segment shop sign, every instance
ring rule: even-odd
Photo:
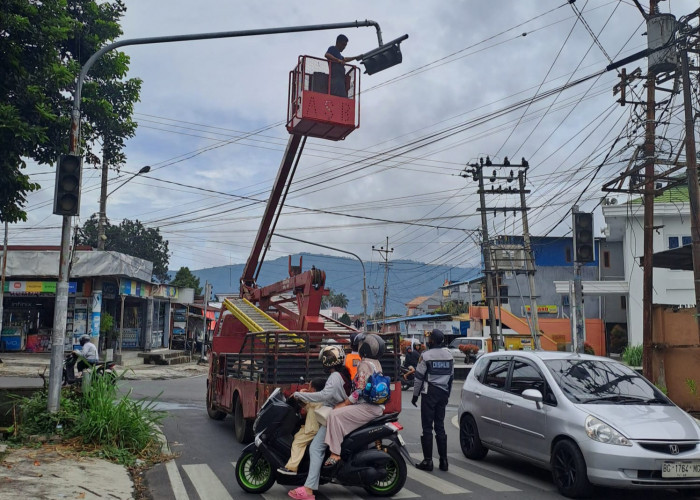
[[[120,295],[132,296],[137,297],[146,297],[150,295],[151,285],[149,284],[138,282],[134,280],[120,280]]]
[[[56,289],[57,283],[54,281],[6,281],[4,289],[4,293],[15,294],[56,294]],[[74,294],[77,292],[77,282],[69,282],[69,287],[68,294]]]
[[[101,313],[102,305],[102,291],[94,291],[92,294],[91,323],[90,324],[90,335],[93,337],[98,337],[100,332]]]
[[[102,285],[103,297],[105,299],[115,299],[118,291],[118,288],[116,284],[112,282],[104,281]]]
[[[153,296],[156,297],[174,298],[178,298],[178,287],[169,285],[159,285],[152,285]]]
[[[537,310],[538,314],[557,314],[558,310],[558,305],[538,305]],[[530,305],[525,305],[524,308],[525,312],[530,313],[531,307]]]

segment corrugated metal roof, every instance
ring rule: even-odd
[[[452,315],[448,314],[422,314],[424,315],[411,316],[407,316],[395,318],[387,318],[385,322],[381,320],[369,320],[367,323],[372,325],[385,323],[390,324],[398,323],[406,321],[416,321],[432,319],[433,320],[439,319],[452,318]]]
[[[658,196],[654,198],[654,203],[689,203],[689,194],[687,185],[682,185],[671,188],[665,191]],[[636,198],[630,201],[630,204],[639,204],[643,203],[643,198]]]

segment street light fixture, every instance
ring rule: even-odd
[[[150,170],[150,166],[144,166],[137,172],[120,184],[110,192],[106,194],[107,186],[107,181],[106,168],[103,169],[100,203],[100,208],[98,224],[98,231],[97,246],[98,250],[104,250],[106,238],[105,232],[106,218],[106,204],[107,198],[117,190],[137,176],[144,173],[148,173]]]

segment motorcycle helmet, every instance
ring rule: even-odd
[[[90,337],[87,335],[83,335],[82,337],[81,335],[79,342],[81,346],[83,346],[88,342],[90,341]]]
[[[384,354],[385,348],[385,342],[379,335],[373,334],[367,334],[359,346],[358,351],[361,358],[379,359]]]
[[[361,333],[356,333],[351,335],[351,351],[356,352],[358,352],[359,347],[360,343],[364,340],[366,336],[365,334],[360,332]]]
[[[345,359],[345,354],[344,350],[340,347],[336,345],[327,345],[321,349],[319,355],[319,359],[324,367],[328,368],[336,366],[344,365]]]
[[[442,331],[438,329],[433,329],[429,336],[427,341],[429,348],[434,348],[441,347],[444,342],[444,335]]]

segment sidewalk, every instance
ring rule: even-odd
[[[30,498],[40,500],[78,499],[87,500],[103,500],[107,498],[122,500],[140,498],[133,480],[126,467],[101,459],[81,456],[58,443],[52,444],[47,443],[38,448],[10,449],[0,442],[0,498]],[[41,373],[49,379],[50,353],[0,353],[0,385],[4,388],[27,385],[27,381],[42,384]],[[143,364],[138,352],[124,352],[123,365],[117,367],[118,374],[126,371],[124,378],[130,380],[160,380],[182,378],[206,374],[208,370],[208,364],[199,364],[195,361],[176,365],[163,365]],[[170,453],[165,442],[163,452]]]
[[[197,364],[197,358],[193,357],[193,362],[174,365],[164,365],[144,364],[143,359],[139,357],[139,351],[124,351],[122,365],[117,365],[117,374],[124,372],[124,380],[162,380],[188,377],[208,373],[208,363]],[[35,377],[39,379],[42,374],[48,378],[51,353],[0,353],[0,377]],[[151,351],[151,354],[160,352],[167,353],[167,349]]]

